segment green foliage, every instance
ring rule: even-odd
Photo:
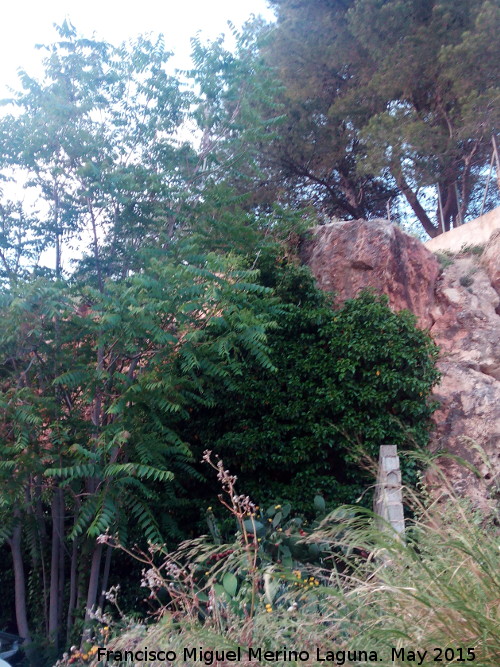
[[[308,563],[313,563],[319,566],[324,564],[331,556],[330,552],[315,545],[306,545],[303,538],[314,531],[326,514],[326,504],[323,497],[317,493],[313,501],[315,511],[313,519],[309,513],[307,518],[294,511],[290,502],[284,505],[272,504],[265,509],[257,506],[242,516],[241,521],[237,521],[242,539],[249,539],[254,545],[258,564],[281,565],[288,568],[299,568]],[[221,544],[221,535],[226,543],[231,542],[234,534],[234,521],[225,521],[223,516],[216,512],[222,518],[216,518],[211,507],[207,512],[207,521],[212,536],[217,544]],[[202,570],[210,566],[211,562],[220,560],[220,556],[209,558],[207,564],[199,566]]]
[[[404,197],[428,235],[435,236],[442,231],[435,198],[427,203],[428,186],[439,187],[445,231],[479,215],[484,185],[484,171],[492,154],[491,138],[498,132],[498,31],[500,23],[500,8],[497,1],[443,0],[358,0],[338,1],[275,0],[278,22],[267,48],[267,61],[279,71],[289,102],[282,142],[276,144],[279,169],[323,211],[358,217],[365,207],[371,215],[379,215],[395,191]],[[491,192],[490,207],[498,204],[498,194]]]
[[[195,68],[188,74],[199,90],[193,117],[202,135],[200,155],[196,171],[197,181],[205,187],[229,186],[243,198],[247,209],[257,211],[261,215],[277,204],[284,204],[288,198],[281,187],[282,183],[274,175],[262,158],[263,151],[281,133],[286,111],[284,101],[276,94],[283,88],[272,69],[265,61],[261,49],[268,39],[270,31],[258,18],[248,22],[240,32],[233,28],[232,36],[235,46],[229,50],[222,37],[205,45],[197,37],[192,40],[192,57]]]
[[[69,243],[88,244],[88,255],[80,267],[80,273],[100,284],[107,275],[125,275],[145,264],[139,257],[150,246],[160,244],[171,237],[176,224],[174,209],[180,210],[185,197],[182,174],[190,173],[196,156],[193,149],[177,140],[176,135],[191,103],[191,94],[181,91],[179,80],[165,73],[165,64],[170,56],[161,37],[156,40],[140,37],[120,47],[80,36],[72,25],[66,22],[57,29],[59,41],[43,48],[43,75],[38,81],[23,70],[19,73],[21,89],[2,103],[8,107],[0,122],[0,169],[9,177],[27,184],[39,208],[36,218],[29,217],[31,232],[23,238],[21,224],[17,237],[10,232],[11,218],[26,224],[27,214],[18,212],[19,206],[6,201],[2,209],[6,234],[0,245],[6,249],[3,272],[11,280],[28,263],[36,268],[37,249],[55,248],[55,275],[61,278]],[[15,255],[21,243],[23,262],[16,261]]]
[[[33,556],[27,575],[42,588],[32,610],[34,631],[43,635],[47,623],[48,580],[39,578],[40,571],[50,571],[51,552],[57,547],[47,539],[46,529],[57,525],[56,499],[61,498],[64,510],[59,538],[65,549],[68,542],[77,545],[83,556],[71,564],[79,572],[80,586],[87,586],[91,556],[98,547],[95,539],[108,531],[125,544],[132,538],[157,543],[179,538],[178,509],[182,504],[187,480],[200,479],[178,421],[196,406],[212,404],[214,387],[226,386],[241,369],[241,359],[248,358],[272,371],[273,367],[267,353],[267,334],[275,315],[275,300],[267,288],[255,282],[256,273],[241,268],[219,255],[199,257],[196,264],[175,253],[161,262],[155,260],[127,280],[109,281],[103,291],[88,285],[74,285],[42,279],[27,283],[18,279],[4,295],[0,328],[1,379],[3,391],[0,401],[0,496],[1,540],[9,543],[14,525],[21,524]],[[69,565],[64,559],[58,573],[63,578]],[[60,604],[70,604],[66,590]],[[73,607],[70,614],[81,613]]]
[[[435,255],[442,269],[444,269],[452,265],[454,261],[454,257],[453,255],[449,253],[444,252],[442,253],[435,253]]]
[[[94,479],[95,492],[81,504],[80,516],[73,529],[74,536],[86,530],[94,537],[108,529],[119,530],[118,516],[127,517],[127,508],[144,522],[146,515],[136,503],[151,497],[143,482],[167,483],[173,479],[172,467],[189,474],[191,454],[175,429],[176,413],[186,414],[190,404],[209,404],[211,383],[223,384],[238,368],[238,357],[244,353],[271,370],[266,351],[266,330],[272,315],[273,302],[261,299],[267,289],[252,282],[252,272],[225,270],[223,260],[211,261],[213,270],[189,264],[155,263],[147,271],[119,284],[111,284],[105,294],[87,288],[84,295],[93,305],[82,312],[74,308],[71,288],[20,284],[17,299],[13,293],[2,318],[2,349],[5,360],[4,379],[8,388],[2,403],[7,438],[2,466],[7,482],[19,486],[10,474],[12,456],[33,457],[29,468],[18,466],[16,477],[38,471],[50,478],[61,479],[64,487],[75,489],[86,480]],[[99,400],[99,424],[87,416]],[[58,447],[44,445],[40,461],[40,445],[45,439]],[[15,386],[17,376],[25,386]],[[117,509],[124,502],[123,513]],[[94,354],[97,345],[101,355]]]
[[[460,254],[464,254],[471,253],[469,254],[480,256],[484,252],[485,246],[483,245],[463,245],[460,250]]]
[[[216,393],[212,407],[196,406],[183,428],[195,453],[208,447],[218,453],[232,470],[244,477],[249,493],[261,503],[291,501],[296,508],[310,509],[311,490],[317,489],[333,502],[352,501],[362,492],[367,479],[358,466],[367,457],[377,458],[380,444],[396,444],[402,451],[423,447],[427,443],[430,417],[434,407],[427,396],[439,377],[434,367],[437,351],[429,336],[416,328],[414,318],[409,312],[392,313],[385,299],[366,292],[333,311],[325,296],[315,287],[308,270],[290,265],[272,266],[263,262],[261,277],[265,285],[273,285],[282,303],[277,326],[269,340],[271,363],[276,370],[269,370],[247,357],[244,361],[244,374],[234,379],[229,388],[221,387]],[[413,462],[405,466],[406,480],[414,479]]]
[[[320,127],[330,111],[323,105],[320,116],[307,104],[293,129],[283,133],[288,96],[263,57],[270,34],[257,23],[236,34],[237,54],[230,54],[219,41],[207,46],[193,40],[196,92],[185,92],[179,80],[166,74],[167,51],[162,39],[141,38],[120,47],[80,37],[68,21],[58,28],[59,41],[44,48],[43,74],[39,81],[20,71],[21,88],[6,104],[11,105],[0,121],[0,178],[13,175],[33,192],[40,212],[29,216],[21,205],[6,201],[0,208],[0,486],[0,542],[10,546],[26,569],[27,590],[16,589],[16,604],[26,598],[34,635],[42,638],[48,654],[64,644],[62,619],[68,619],[67,643],[85,625],[110,566],[101,543],[116,537],[124,548],[132,541],[177,541],[184,532],[196,530],[188,512],[210,488],[198,469],[197,458],[208,445],[223,453],[228,465],[249,476],[248,488],[258,499],[274,501],[270,511],[242,518],[240,538],[262,540],[253,551],[272,569],[281,561],[320,562],[322,549],[298,544],[306,523],[291,514],[286,499],[311,516],[324,513],[326,504],[353,498],[364,488],[358,462],[386,441],[407,448],[425,445],[431,408],[427,396],[437,376],[432,364],[436,353],[427,335],[417,330],[409,313],[392,314],[383,299],[367,293],[333,311],[306,269],[294,265],[300,232],[309,224],[310,174],[303,174],[298,198],[290,189],[289,174],[276,174],[270,155],[312,124]],[[355,158],[361,149],[348,121],[335,132],[327,121],[327,131],[313,136],[330,141],[345,156],[333,179],[345,187],[338,207],[352,216],[385,206],[386,185],[369,177],[356,192]],[[216,583],[233,603],[258,599],[248,582],[237,569],[221,572]],[[203,132],[199,149],[177,139],[187,118]],[[84,238],[90,245],[70,274],[67,260],[71,244]],[[41,250],[53,251],[54,271],[37,266]],[[229,531],[213,515],[210,525],[219,542]],[[264,586],[269,605],[278,593],[269,571]],[[21,528],[22,541],[15,547],[12,535]]]

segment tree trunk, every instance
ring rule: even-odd
[[[14,528],[12,536],[8,541],[12,554],[15,584],[15,610],[18,634],[27,642],[31,641],[27,617],[26,600],[26,587],[21,542],[22,531],[21,524],[18,522]],[[16,519],[19,519],[19,513],[15,513]]]
[[[82,608],[87,590],[87,579],[88,567],[90,560],[90,545],[88,539],[86,539],[80,544],[81,548],[77,564],[77,577],[76,586],[77,594],[75,608],[77,612]]]
[[[66,641],[69,645],[69,641],[74,619],[74,612],[76,607],[77,597],[77,575],[78,553],[78,541],[76,537],[73,541],[72,548],[70,568],[70,580],[69,597],[66,630]]]
[[[97,599],[99,578],[103,544],[96,544],[93,552],[87,596],[85,620],[86,624],[90,619],[90,612],[96,605]]]
[[[65,511],[64,493],[63,489],[59,489],[60,495],[60,522],[59,526],[60,532],[59,568],[58,595],[58,617],[57,621],[58,627],[58,636],[61,637],[64,603],[65,583],[65,543],[64,539],[65,535],[64,529]]]
[[[444,200],[442,204],[443,208],[443,214],[445,229],[446,232],[457,226],[456,221],[458,210],[458,206],[455,189],[455,181],[445,184],[441,189],[442,197],[444,193]]]
[[[90,197],[88,197],[87,200],[88,209],[90,214],[92,227],[93,237],[93,253],[97,271],[99,291],[102,293],[104,290],[104,285],[100,260],[98,239],[97,232],[97,223],[94,211]]]
[[[61,570],[61,559],[64,564],[63,554],[61,554],[63,547],[62,541],[64,521],[63,496],[62,489],[55,489],[52,501],[52,535],[50,589],[49,616],[49,637],[58,645],[58,636],[60,615],[61,581],[63,574]]]
[[[427,234],[432,238],[434,238],[440,234],[440,229],[434,225],[424,209],[418,200],[418,198],[409,185],[401,172],[393,174],[399,188],[404,195]]]
[[[49,550],[45,514],[42,502],[42,484],[40,476],[36,476],[34,483],[34,503],[33,501],[35,523],[40,549],[40,564],[42,576],[43,594],[43,613],[45,630],[47,634],[49,633],[48,610],[49,586],[48,586],[46,566],[46,557]]]
[[[107,589],[109,580],[110,571],[112,554],[113,548],[108,544],[107,548],[103,575],[101,589],[101,593],[99,601],[99,608],[102,613],[104,605],[105,600],[104,595]]]

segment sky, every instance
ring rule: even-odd
[[[83,37],[91,37],[117,44],[143,33],[164,34],[166,48],[175,54],[169,63],[172,68],[189,69],[190,38],[200,32],[203,39],[213,39],[222,33],[229,34],[228,20],[238,28],[253,15],[260,15],[271,21],[274,13],[268,8],[266,0],[3,0],[0,15],[0,99],[10,97],[10,89],[19,89],[17,72],[21,68],[36,78],[42,74],[41,59],[44,54],[35,48],[35,44],[48,44],[59,39],[53,25],[68,19]],[[14,200],[22,199],[27,209],[35,204],[30,193],[17,182],[1,184],[4,195]],[[42,265],[52,266],[54,262],[53,251],[48,249],[40,259]],[[80,251],[73,249],[73,256],[79,256],[85,245],[83,240]]]
[[[93,36],[116,44],[145,32],[164,33],[167,48],[175,53],[175,65],[182,68],[189,66],[190,37],[200,31],[208,40],[228,31],[227,24],[228,19],[239,28],[253,13],[272,20],[273,14],[264,0],[3,0],[0,16],[0,98],[8,96],[8,87],[17,87],[17,70],[22,67],[30,74],[37,75],[40,56],[33,45],[50,43],[56,39],[54,23],[61,24],[66,17],[72,22],[80,33],[87,37]]]

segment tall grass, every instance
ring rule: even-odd
[[[140,664],[210,665],[208,652],[205,660],[184,659],[184,648],[203,647],[204,651],[242,648],[242,659],[236,663],[226,659],[213,660],[214,665],[313,665],[374,665],[374,655],[378,665],[458,665],[468,663],[478,667],[500,667],[500,546],[498,526],[481,518],[461,500],[449,496],[445,502],[414,505],[416,519],[409,523],[404,542],[388,528],[379,530],[370,512],[356,508],[341,508],[326,518],[304,541],[323,550],[321,566],[298,563],[287,569],[258,557],[258,540],[243,525],[245,507],[240,507],[243,497],[235,495],[227,505],[242,527],[233,544],[214,546],[203,540],[185,543],[177,553],[166,556],[158,567],[147,556],[147,579],[154,596],[160,587],[170,592],[170,603],[158,606],[159,620],[149,625],[131,624],[107,644],[114,651],[139,649],[175,651],[179,659],[171,663],[155,661]],[[303,651],[298,661],[292,653],[262,654],[260,660],[248,660],[248,646],[265,651]],[[75,655],[73,664],[118,664],[94,659],[86,652],[86,660]]]

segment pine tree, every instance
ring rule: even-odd
[[[275,0],[279,22],[269,49],[270,62],[278,65],[289,96],[295,102],[289,109],[290,127],[296,130],[287,144],[296,184],[301,184],[300,173],[310,188],[320,187],[326,206],[343,192],[342,177],[353,182],[353,202],[364,193],[369,215],[380,215],[380,209],[370,197],[370,188],[379,183],[382,204],[397,191],[403,195],[426,232],[434,236],[478,214],[482,194],[481,177],[491,155],[491,138],[498,130],[498,30],[500,23],[500,7],[497,0],[483,0],[479,2],[439,0],[325,0],[307,1]],[[424,201],[428,187],[437,188],[442,207],[433,215]],[[327,178],[333,179],[334,189],[328,192]],[[347,162],[349,169],[343,172],[342,163]]]

